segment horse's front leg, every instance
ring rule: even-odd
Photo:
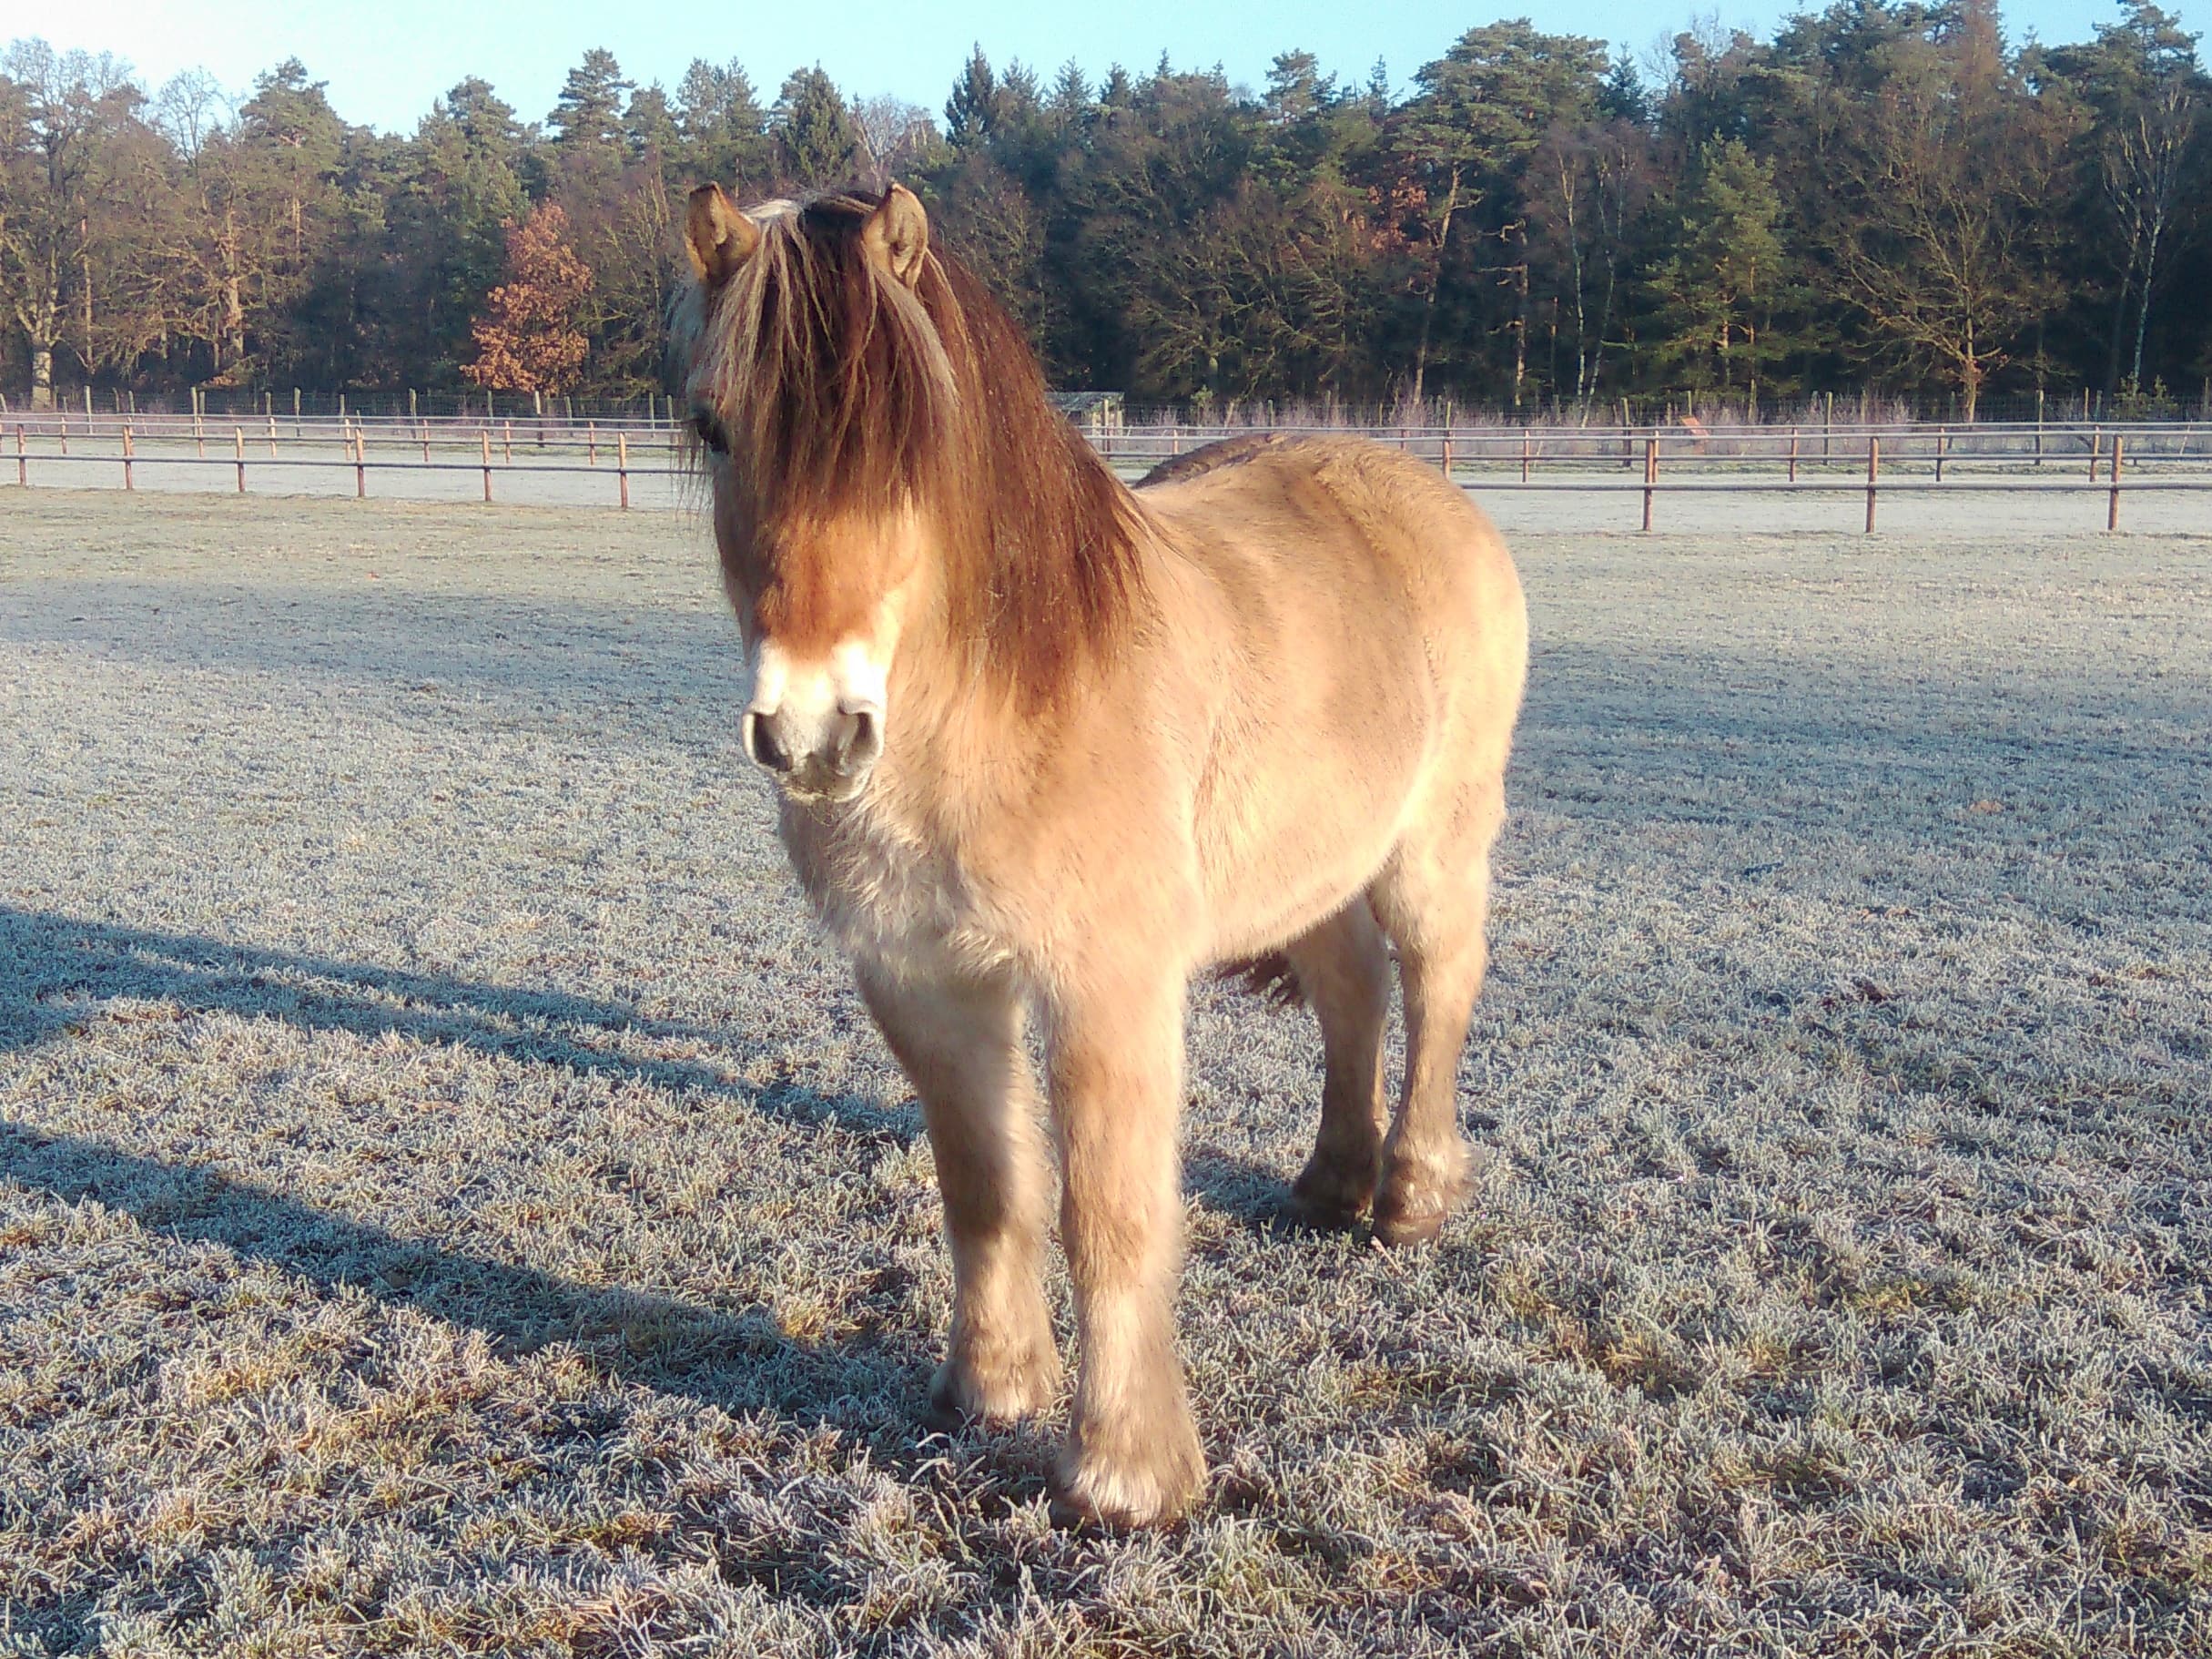
[[[1050,1074],[1051,1108],[1063,1168],[1062,1238],[1072,1280],[1081,1353],[1072,1421],[1060,1471],[1058,1512],[1062,1521],[1092,1519],[1120,1527],[1172,1520],[1187,1507],[1204,1481],[1204,1462],[1187,1401],[1175,1341],[1173,1301],[1181,1259],[1182,1216],[1177,1145],[1183,1057],[1182,978],[1155,970],[1149,978],[1136,971],[1054,997]]]
[[[949,1354],[930,1385],[931,1406],[940,1416],[1013,1420],[1047,1409],[1057,1393],[1062,1371],[1040,1285],[1040,1257],[1050,1183],[1038,1135],[1035,1082],[1022,1040],[1023,1002],[1010,978],[913,983],[863,964],[858,976],[864,997],[921,1101],[942,1196],[956,1279]]]

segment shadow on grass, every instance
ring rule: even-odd
[[[766,1308],[718,1308],[644,1292],[583,1284],[345,1218],[219,1170],[176,1166],[90,1139],[49,1136],[32,1125],[0,1120],[0,1175],[74,1203],[91,1198],[175,1239],[215,1243],[330,1290],[350,1287],[483,1333],[507,1355],[572,1341],[609,1376],[738,1410],[765,1408],[860,1428],[915,1416],[934,1334],[904,1328],[902,1288],[880,1274],[859,1305],[865,1327],[871,1303],[882,1305],[881,1323],[845,1344],[812,1344],[789,1338]],[[715,1064],[623,1053],[623,1040],[732,1044],[728,1033],[645,1018],[619,1003],[492,986],[0,906],[0,1054],[63,1038],[87,1023],[102,1000],[125,996],[373,1036],[386,1033],[723,1098],[790,1124],[837,1127],[865,1140],[904,1145],[921,1133],[918,1113],[788,1085],[750,1089]]]
[[[46,1135],[31,1126],[0,1118],[0,1176],[68,1203],[97,1202],[173,1240],[216,1245],[296,1277],[328,1293],[350,1288],[484,1334],[503,1357],[525,1355],[553,1343],[571,1343],[605,1377],[740,1412],[763,1409],[866,1431],[894,1422],[910,1426],[920,1408],[928,1352],[924,1332],[902,1330],[892,1318],[864,1336],[838,1343],[807,1343],[788,1337],[766,1308],[716,1308],[651,1293],[580,1284],[543,1271],[416,1239],[308,1206],[280,1192],[210,1169],[175,1166],[90,1139]]]
[[[938,1334],[911,1327],[897,1270],[879,1272],[858,1301],[864,1334],[837,1345],[792,1339],[766,1308],[720,1308],[617,1287],[590,1286],[349,1219],[216,1169],[172,1165],[114,1145],[0,1119],[0,1175],[72,1204],[91,1198],[177,1240],[217,1244],[333,1292],[347,1287],[482,1333],[505,1355],[569,1341],[610,1377],[739,1411],[760,1408],[867,1430],[899,1425],[910,1440]],[[646,1018],[621,1003],[498,987],[0,906],[0,1054],[66,1037],[94,1016],[87,1004],[123,996],[371,1036],[389,1033],[721,1097],[782,1121],[905,1145],[921,1132],[917,1113],[787,1085],[750,1089],[714,1064],[622,1053],[622,1038],[732,1045],[729,1033]],[[1291,1227],[1280,1176],[1233,1158],[1202,1152],[1190,1160],[1189,1183],[1205,1203],[1264,1230]]]
[[[736,1049],[731,1032],[646,1017],[623,1003],[463,981],[0,906],[0,1053],[25,1048],[70,1032],[86,1019],[86,1002],[125,996],[173,1003],[188,1013],[221,1012],[370,1037],[389,1033],[685,1092],[705,1093],[739,1101],[750,1109],[802,1126],[834,1125],[869,1140],[905,1145],[921,1134],[918,1113],[785,1087],[751,1089],[713,1064],[622,1052],[622,1039]]]

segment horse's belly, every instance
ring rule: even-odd
[[[1399,838],[1418,768],[1417,745],[1395,742],[1362,757],[1364,764],[1345,765],[1311,753],[1288,758],[1273,776],[1253,779],[1237,809],[1217,814],[1212,832],[1201,835],[1211,922],[1210,955],[1219,961],[1273,949],[1331,915],[1374,880]]]

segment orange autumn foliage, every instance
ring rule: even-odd
[[[569,246],[567,216],[557,204],[547,203],[533,210],[522,223],[508,226],[506,257],[508,281],[489,292],[487,310],[471,324],[478,356],[462,371],[475,384],[515,392],[562,392],[574,384],[588,351],[588,338],[579,325],[583,303],[594,284],[594,274]]]

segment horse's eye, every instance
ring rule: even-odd
[[[713,411],[704,408],[695,411],[693,421],[695,430],[700,441],[715,453],[725,455],[728,452],[726,433],[719,418]]]

